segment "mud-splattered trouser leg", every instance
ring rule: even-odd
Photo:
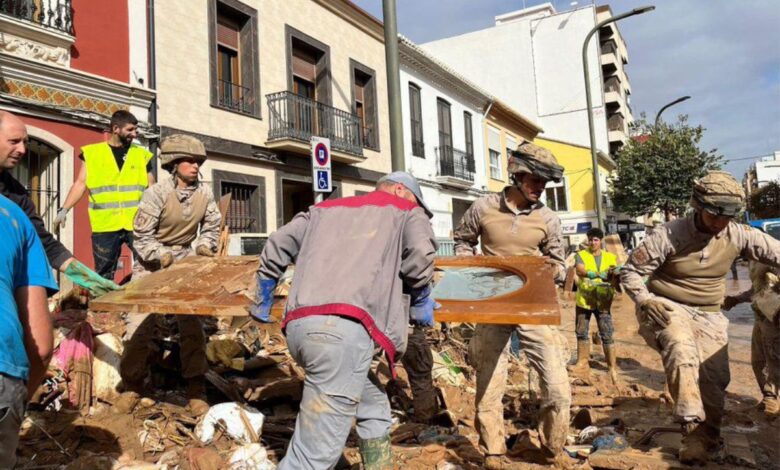
[[[16,451],[19,440],[19,431],[24,417],[27,400],[27,390],[23,380],[0,374],[0,468],[5,469],[14,468],[16,461]]]
[[[125,345],[120,364],[120,373],[126,385],[137,386],[142,383],[148,372],[148,360],[152,344],[155,338],[156,319],[154,314],[128,314],[126,324]],[[186,379],[203,376],[208,369],[206,353],[206,339],[200,317],[188,315],[176,315],[179,330],[180,346],[181,376]]]
[[[132,249],[133,236],[132,232],[125,230],[121,230],[113,232],[92,233],[92,245],[95,270],[98,274],[107,279],[113,280],[119,258],[121,254],[122,245],[125,244]]]
[[[610,311],[602,312],[598,310],[590,310],[577,306],[575,310],[576,312],[576,322],[575,327],[576,337],[578,341],[589,341],[589,325],[591,317],[595,315],[602,344],[607,345],[613,344],[613,331],[614,331],[611,313]]]
[[[502,401],[507,381],[508,345],[512,331],[516,331],[522,348],[540,379],[541,403],[539,426],[542,442],[552,453],[558,453],[563,447],[568,428],[571,397],[570,387],[565,365],[565,359],[561,353],[561,338],[557,329],[547,326],[518,326],[479,324],[470,345],[469,356],[477,374],[476,411],[476,426],[480,436],[480,445],[487,455],[500,455],[506,452],[503,408]]]
[[[752,337],[751,352],[751,362],[756,379],[764,397],[773,398],[778,398],[778,389],[780,385],[780,325],[780,316],[776,316],[773,322],[760,313],[755,312],[755,320]]]
[[[676,421],[681,422],[703,421],[716,429],[720,428],[724,411],[726,390],[730,380],[730,374],[728,360],[728,319],[720,312],[706,312],[663,299],[674,309],[670,313],[671,321],[668,327],[662,328],[648,320],[644,321],[639,310],[640,333],[649,345],[658,350],[661,354],[669,388],[675,402],[674,415]]]
[[[370,368],[373,354],[373,341],[361,323],[333,315],[319,315],[294,320],[285,327],[290,354],[306,372],[302,399],[294,433],[284,458],[279,464],[278,470],[330,469],[337,463],[342,453],[354,419],[357,419],[357,434],[362,439],[373,439],[387,436],[391,425],[390,404],[384,391]]]
[[[433,383],[432,371],[433,365],[433,357],[430,345],[425,334],[425,327],[415,326],[409,330],[407,349],[402,359],[403,365],[407,373],[412,394],[414,411],[414,416],[417,421],[424,422],[432,418],[437,412],[437,404],[436,393]]]

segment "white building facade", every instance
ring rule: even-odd
[[[543,127],[546,131],[539,137],[547,137],[590,147],[586,98],[582,62],[582,47],[586,35],[607,12],[600,12],[592,5],[559,14],[550,2],[495,17],[495,26],[486,29],[422,44],[423,48]],[[614,153],[622,143],[611,142],[619,137],[617,133],[608,131],[608,119],[612,118],[613,128],[620,119],[621,134],[625,139],[630,112],[623,110],[622,119],[615,118],[615,104],[606,100],[605,88],[612,94],[620,94],[623,105],[627,109],[626,89],[630,95],[630,86],[622,66],[628,60],[624,44],[615,26],[610,41],[619,43],[614,53],[603,54],[599,34],[594,35],[589,43],[588,54],[590,89],[592,98],[597,148],[607,154]],[[612,92],[616,84],[620,84],[620,93]],[[603,70],[605,58],[611,61]],[[612,51],[611,44],[603,49]],[[606,81],[614,75],[620,76]]]
[[[400,70],[404,135],[405,161],[407,170],[419,180],[426,203],[434,214],[432,222],[435,234],[440,243],[440,254],[446,255],[451,254],[452,234],[465,211],[476,198],[486,193],[487,186],[483,136],[484,111],[491,102],[490,96],[449,69],[407,39],[400,37],[399,44],[401,65]]]

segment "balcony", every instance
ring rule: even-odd
[[[252,100],[251,91],[249,88],[237,84],[220,79],[218,81],[218,90],[217,103],[220,107],[239,112],[249,114],[253,113],[251,104]]]
[[[625,142],[627,139],[625,121],[622,115],[618,114],[614,114],[607,120],[608,134],[609,142]]]
[[[267,147],[309,153],[311,136],[317,136],[329,138],[334,159],[349,163],[364,162],[362,139],[362,127],[360,118],[356,115],[287,91],[266,95],[270,119]]]
[[[474,156],[469,154],[464,151],[453,148],[449,146],[440,146],[436,148],[437,158],[437,179],[440,183],[461,188],[470,188],[474,182],[475,164]]]
[[[73,36],[73,10],[71,0],[0,0],[0,14],[8,16],[18,20],[48,29],[55,30]]]

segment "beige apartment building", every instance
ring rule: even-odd
[[[155,3],[156,84],[158,95],[158,121],[162,137],[176,133],[188,133],[204,140],[209,157],[202,170],[203,178],[212,185],[216,197],[232,193],[231,211],[227,221],[232,233],[231,254],[256,252],[264,234],[271,233],[314,202],[309,146],[312,135],[331,139],[333,192],[325,197],[349,196],[372,190],[377,179],[391,169],[383,30],[381,22],[346,0],[169,0]]]
[[[630,103],[631,85],[625,67],[628,63],[628,54],[625,41],[615,23],[610,23],[600,28],[598,36],[600,45],[600,59],[604,84],[604,93],[610,154],[615,155],[620,148],[624,145],[629,137],[629,124],[634,120]],[[610,5],[603,5],[596,8],[596,21],[600,22],[613,16]]]

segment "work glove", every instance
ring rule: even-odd
[[[674,310],[670,306],[665,303],[655,299],[650,299],[641,304],[640,309],[645,320],[649,319],[657,325],[663,328],[667,327],[671,322],[671,317],[670,313]]]
[[[274,299],[274,292],[278,281],[271,279],[263,279],[257,276],[257,291],[255,301],[249,306],[249,312],[253,319],[260,322],[267,323],[273,322],[270,316],[270,312]]]
[[[410,303],[410,318],[413,323],[421,326],[430,327],[434,325],[434,310],[438,309],[442,306],[436,302],[431,296],[431,289],[430,284],[418,289],[412,289]]]
[[[587,272],[587,277],[590,279],[594,279],[599,276],[597,274],[595,271],[590,270],[588,271]]]
[[[210,257],[214,257],[215,253],[206,245],[198,245],[195,251],[196,251],[196,255],[201,256]]]
[[[722,306],[723,310],[729,311],[730,310],[741,302],[741,298],[740,300],[737,296],[726,296],[724,299]]]
[[[93,297],[98,297],[109,292],[122,289],[123,288],[112,281],[104,278],[84,265],[80,261],[74,259],[67,267],[64,273],[73,283],[87,289]]]
[[[65,226],[69,209],[64,208],[60,208],[53,222],[53,229],[58,233],[60,229]]]
[[[174,257],[172,252],[168,251],[168,252],[163,253],[160,257],[159,261],[161,266],[161,268],[166,268],[172,265],[174,261]]]
[[[598,276],[601,280],[605,281],[608,279],[609,275],[609,273],[607,272],[600,272],[598,275]]]

